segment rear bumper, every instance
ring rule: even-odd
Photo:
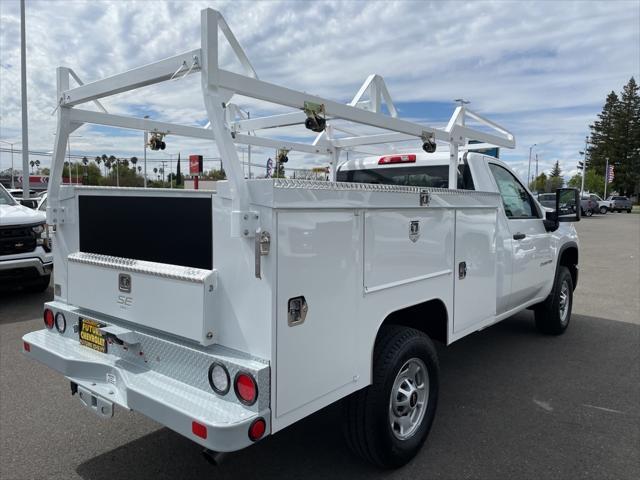
[[[94,410],[97,398],[97,405],[118,405],[141,413],[210,450],[224,452],[239,450],[252,444],[248,434],[251,424],[260,417],[266,421],[266,434],[271,432],[269,407],[255,412],[240,404],[223,400],[214,394],[207,392],[145,367],[131,363],[115,355],[100,353],[80,345],[78,339],[61,335],[54,330],[33,331],[24,336],[23,353],[58,371],[78,386],[86,399],[88,393],[93,396]],[[206,438],[193,434],[193,421],[206,427]]]

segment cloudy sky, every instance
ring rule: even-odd
[[[55,128],[55,68],[60,65],[73,68],[85,83],[188,50],[199,47],[199,9],[209,6],[221,11],[247,53],[261,79],[347,103],[370,73],[382,74],[401,116],[438,126],[444,124],[454,109],[453,99],[463,97],[471,101],[471,108],[507,127],[515,134],[518,147],[501,155],[522,175],[526,176],[529,146],[535,143],[541,170],[547,170],[558,159],[566,175],[574,173],[579,149],[608,92],[621,89],[631,76],[640,77],[640,0],[629,1],[449,2],[287,2],[269,1],[251,2],[53,1],[27,0],[27,52],[30,150],[51,152]],[[112,112],[196,125],[206,123],[197,74],[190,78],[105,99],[102,103]],[[0,140],[20,143],[20,17],[18,0],[1,0],[0,5]],[[142,136],[139,132],[84,126],[71,138],[72,155],[142,156]],[[167,151],[150,154],[150,168],[176,154],[202,153],[209,159],[219,155],[212,143],[169,137]],[[292,157],[290,167],[308,167],[311,163],[323,164],[323,158]],[[237,100],[255,116],[270,113],[265,105]],[[10,167],[10,153],[0,153],[0,170]],[[262,163],[272,152],[254,150],[254,161]],[[312,140],[302,127],[286,136]],[[230,54],[221,57],[230,70],[235,68]],[[44,166],[48,157],[39,157]]]

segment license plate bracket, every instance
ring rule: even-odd
[[[92,349],[101,353],[107,353],[107,342],[106,335],[101,332],[100,328],[105,327],[107,324],[93,320],[80,317],[78,326],[79,338],[80,344],[84,346]]]

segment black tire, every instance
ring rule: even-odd
[[[51,275],[43,276],[25,286],[25,290],[32,292],[37,292],[35,293],[43,292],[47,289],[50,283]]]
[[[344,402],[344,433],[347,442],[352,451],[367,461],[381,468],[397,468],[409,462],[417,453],[424,443],[431,428],[437,407],[439,380],[439,366],[435,347],[428,336],[417,330],[396,325],[383,326],[378,335],[374,349],[372,384],[346,398]],[[398,385],[396,381],[401,375],[405,366],[417,360],[421,360],[428,374],[428,383],[422,375],[423,388],[428,385],[428,392],[422,393],[427,402],[421,417],[419,413],[414,426],[408,433],[409,437],[403,439],[398,438],[391,425],[391,413],[392,391]],[[408,415],[412,415],[419,404],[413,394],[405,398],[411,411]],[[420,385],[417,374],[416,385]]]
[[[587,217],[591,217],[593,214],[593,210],[589,208],[585,210],[584,215]]]
[[[599,210],[601,214],[606,214],[608,210],[607,207],[603,206],[599,208]]]
[[[632,213],[632,209],[628,209],[627,212],[628,213]]]
[[[570,322],[573,299],[573,281],[569,269],[564,266],[559,266],[552,290],[546,300],[534,308],[535,323],[538,330],[542,333],[552,335],[559,335],[565,332]],[[566,301],[566,312],[562,310],[561,293],[567,294]]]

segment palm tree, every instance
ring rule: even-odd
[[[102,161],[105,166],[106,169],[106,163],[108,159],[109,158],[105,155],[107,154],[103,154],[101,157]],[[106,175],[106,170],[105,173]]]
[[[29,163],[30,163],[31,169],[31,173],[33,173],[33,169],[35,165],[35,163],[32,159]]]
[[[137,167],[138,173],[141,173],[142,171],[142,167],[140,166]]]
[[[112,166],[113,168],[114,164],[117,171],[117,159],[114,155],[110,155],[108,158],[109,161],[111,166]]]
[[[35,161],[36,171],[39,173],[40,160],[37,160]]]
[[[138,161],[138,158],[136,156],[132,156],[130,159],[130,162],[133,166],[135,172],[135,168]]]
[[[101,171],[100,166],[100,164],[102,160],[100,156],[96,156],[94,160],[98,167],[99,167],[99,171]]]
[[[153,169],[154,175],[155,173],[159,181],[159,176],[157,175],[158,171],[158,169],[159,168],[155,167]]]
[[[159,170],[159,172],[162,176],[162,180],[164,184],[165,179],[164,174],[164,168],[161,167]]]

